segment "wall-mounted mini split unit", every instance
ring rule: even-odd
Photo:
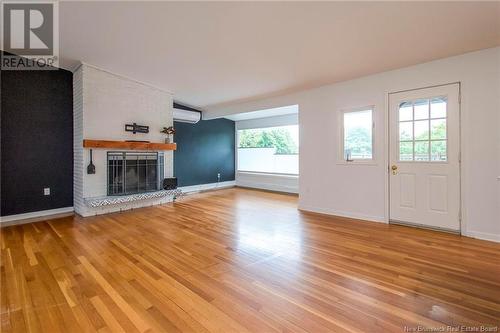
[[[202,115],[200,111],[196,111],[186,110],[173,107],[173,120],[177,122],[181,122],[194,124],[200,121]]]

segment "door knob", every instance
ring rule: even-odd
[[[392,170],[392,174],[395,175],[397,174],[397,169],[399,168],[395,165],[392,165],[391,170]]]

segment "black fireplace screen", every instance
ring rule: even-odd
[[[156,152],[107,152],[107,166],[108,170],[107,191],[108,196],[119,195],[125,195],[155,191],[161,189],[161,183],[164,177],[164,154]]]

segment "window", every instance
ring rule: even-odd
[[[237,171],[243,171],[268,173],[291,174],[297,175],[299,171],[298,167],[299,163],[298,147],[299,141],[298,125],[285,126],[237,130],[238,141],[237,160]]]
[[[342,141],[341,153],[343,161],[351,162],[362,161],[368,161],[373,160],[373,130],[374,126],[373,119],[373,108],[369,107],[350,111],[346,111],[342,112]]]
[[[440,162],[447,161],[447,97],[436,97],[428,99],[419,99],[400,103],[398,119],[399,127],[399,161],[421,161]]]

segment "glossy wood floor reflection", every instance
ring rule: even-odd
[[[500,245],[443,233],[336,218],[296,211],[297,197],[242,189],[229,189],[182,198],[176,203],[85,219],[74,217],[3,228],[1,238],[1,320],[2,332],[357,332],[403,332],[404,328],[454,326],[500,325]]]

